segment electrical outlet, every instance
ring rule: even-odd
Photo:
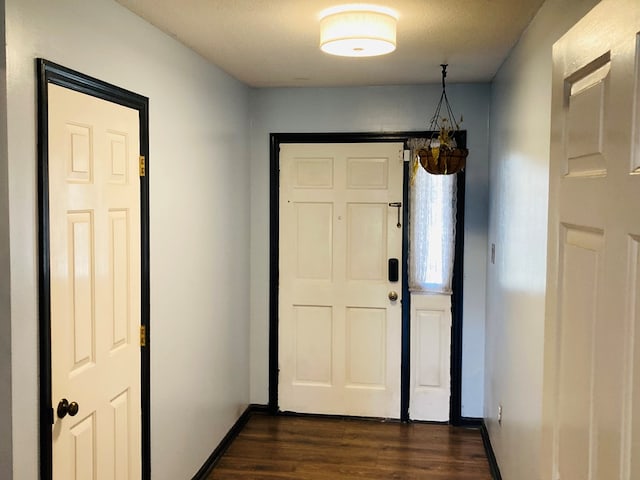
[[[494,264],[495,264],[495,245],[493,242],[491,245],[491,263]]]
[[[501,426],[502,422],[502,411],[503,409],[502,404],[499,404],[498,406],[497,417],[497,421],[500,426]]]

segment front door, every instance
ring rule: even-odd
[[[552,154],[550,174],[549,249],[547,304],[547,322],[545,330],[544,463],[542,478],[557,480],[627,480],[640,478],[640,77],[640,2],[636,0],[603,0],[558,42],[553,49]]]
[[[138,111],[49,83],[48,90],[48,149],[51,322],[51,381],[54,412],[53,439],[53,480],[137,480],[141,478],[141,360],[139,334],[141,322],[140,183],[138,166],[139,150],[139,120]]]
[[[279,267],[279,401],[281,410],[305,413],[336,414],[398,418],[400,413],[401,310],[402,272],[398,270],[397,281],[389,280],[389,259],[396,259],[402,265],[402,242],[401,205],[403,190],[403,143],[359,143],[355,144],[280,144]]]

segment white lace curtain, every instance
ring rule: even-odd
[[[410,227],[409,266],[409,287],[412,292],[451,294],[455,244],[457,182],[457,175],[433,175],[428,173],[420,166],[415,166],[417,150],[426,146],[428,139],[411,139],[409,143],[412,161],[412,178],[410,190]]]

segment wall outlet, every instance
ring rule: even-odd
[[[491,263],[494,264],[495,264],[495,245],[493,242],[491,245]]]
[[[501,426],[502,422],[502,411],[503,409],[502,404],[500,404],[498,405],[497,416],[497,421],[500,426]]]

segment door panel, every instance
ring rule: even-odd
[[[547,321],[545,329],[544,426],[543,479],[631,480],[639,475],[634,459],[640,456],[637,422],[640,412],[637,377],[639,368],[637,342],[637,257],[634,243],[640,233],[640,219],[636,206],[640,204],[640,177],[635,170],[634,138],[638,136],[638,96],[633,96],[638,84],[638,33],[640,29],[640,4],[634,0],[604,0],[555,44],[553,52],[552,152],[550,171],[549,250],[547,288]]]
[[[129,218],[127,210],[110,210],[109,215],[109,256],[110,272],[109,284],[113,290],[111,295],[112,305],[111,313],[112,333],[111,351],[130,343],[131,321],[131,314],[129,307],[131,301],[130,292],[132,287],[129,283],[129,260],[130,256],[128,239],[130,238]]]
[[[296,274],[298,279],[307,279],[330,280],[332,276],[333,254],[333,245],[332,241],[333,235],[332,227],[333,213],[333,205],[329,203],[301,203],[295,203],[295,229],[298,233],[295,245],[297,265]]]
[[[402,291],[402,282],[389,283],[387,279],[387,259],[402,257],[402,229],[397,227],[397,209],[388,204],[402,200],[403,144],[378,143],[374,144],[282,144],[280,152],[280,188],[279,381],[280,408],[297,412],[392,417],[399,417],[401,309],[400,301],[389,301],[389,290]]]
[[[68,245],[69,270],[70,290],[71,297],[67,300],[71,303],[70,315],[72,319],[73,331],[73,350],[73,365],[70,370],[70,374],[76,374],[82,367],[94,364],[95,360],[95,320],[94,315],[95,307],[93,299],[94,285],[93,250],[94,241],[93,237],[94,227],[92,212],[67,213],[68,234],[71,240]]]
[[[87,479],[93,479],[97,478],[96,451],[96,418],[95,413],[91,413],[90,415],[80,420],[77,424],[70,428],[70,434],[73,439],[70,452],[72,473],[70,478]]]
[[[411,345],[410,416],[412,420],[449,421],[450,385],[450,378],[451,326],[452,322],[450,295],[430,295],[412,294],[411,301]]]
[[[388,204],[362,204],[347,203],[347,280],[355,281],[360,280],[383,281],[386,275],[387,258],[387,230]]]
[[[603,124],[605,113],[605,100],[609,87],[609,76],[611,65],[607,56],[595,60],[566,79],[570,90],[568,97],[567,128],[567,170],[569,175],[601,175],[606,173],[606,166],[603,154]]]
[[[332,360],[333,356],[332,347],[332,320],[333,316],[332,307],[328,306],[294,306],[295,324],[294,329],[295,341],[295,370],[294,383],[300,384],[332,386]]]
[[[347,307],[346,312],[346,364],[347,370],[346,383],[347,387],[376,388],[385,388],[386,378],[386,336],[387,328],[386,324],[387,316],[386,308],[379,308]]]
[[[140,196],[138,170],[139,142],[139,120],[137,111],[51,84],[48,88],[49,196],[51,287],[51,348],[52,404],[55,408],[63,397],[80,405],[77,415],[56,416],[53,428],[53,480],[115,479],[134,480],[141,478],[141,361],[138,331],[140,326]]]
[[[564,319],[560,358],[560,380],[558,396],[559,422],[559,456],[561,463],[558,468],[571,478],[588,478],[589,464],[589,453],[593,439],[589,421],[584,423],[583,419],[591,419],[593,406],[592,391],[592,367],[594,359],[594,338],[596,322],[596,302],[601,273],[598,266],[601,261],[604,239],[601,231],[593,232],[586,230],[564,227],[560,258],[562,269],[561,287],[562,292],[561,314]]]
[[[442,345],[442,339],[447,337],[445,330],[448,322],[443,321],[445,316],[443,311],[434,311],[422,310],[417,312],[416,324],[418,328],[415,334],[417,343],[423,347],[418,350],[418,361],[416,366],[417,376],[417,385],[420,387],[441,387],[443,383],[441,372],[442,352],[447,345]]]

